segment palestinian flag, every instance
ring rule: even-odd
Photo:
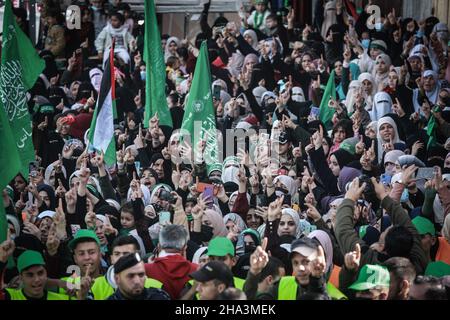
[[[104,159],[106,164],[110,166],[114,165],[116,161],[116,151],[114,135],[114,120],[117,114],[116,109],[115,79],[114,54],[114,41],[110,50],[110,54],[105,66],[97,102],[89,132],[89,150],[97,152],[104,152]]]

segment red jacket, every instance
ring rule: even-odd
[[[186,283],[191,279],[188,275],[198,270],[198,265],[189,261],[181,255],[171,255],[161,258],[157,258],[151,263],[145,264],[146,275],[163,283],[163,289],[170,295],[171,299],[178,299],[181,292]]]

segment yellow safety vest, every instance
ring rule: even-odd
[[[79,285],[81,281],[81,277],[77,276],[78,277],[71,276],[67,276],[69,277],[64,277],[59,280],[61,280],[65,281],[75,286],[76,285],[78,284]],[[59,290],[59,294],[67,295],[67,293],[65,289],[60,287]],[[69,299],[70,300],[77,300],[77,298],[75,297],[70,296]]]
[[[91,291],[94,297],[94,300],[105,300],[114,293],[114,288],[110,285],[105,276],[100,276],[102,277],[97,278],[91,288]],[[163,285],[160,281],[150,278],[146,278],[144,286],[146,287],[144,288],[156,288],[161,289]]]
[[[282,277],[279,283],[278,294],[278,300],[297,300],[297,293],[298,285],[296,281],[294,276],[285,276],[287,277]],[[329,281],[326,288],[329,295],[333,300],[340,300],[347,299],[347,297],[332,284]]]
[[[24,295],[22,290],[5,288],[7,289],[4,289],[9,293],[11,300],[28,300],[26,296]],[[66,295],[56,293],[48,291],[47,294],[46,300],[69,300],[69,297]]]
[[[244,285],[245,283],[245,279],[242,279],[237,277],[233,277],[234,279],[234,284],[235,288],[242,290],[243,290]]]

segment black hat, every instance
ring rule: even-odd
[[[233,287],[234,285],[233,275],[229,268],[223,262],[217,261],[211,261],[195,272],[190,275],[194,280],[201,282],[205,282],[213,280],[218,280],[224,283],[228,287]]]
[[[114,274],[118,274],[123,271],[130,268],[143,261],[139,254],[137,253],[132,253],[121,257],[114,265]]]

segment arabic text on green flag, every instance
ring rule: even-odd
[[[197,59],[195,71],[186,106],[181,130],[190,133],[193,149],[196,150],[200,140],[206,141],[206,145],[204,153],[204,160],[208,168],[213,165],[219,162],[219,153],[216,128],[215,113],[211,90],[211,75],[206,42],[204,41],[201,46],[198,58]]]
[[[28,178],[29,163],[34,161],[35,156],[32,138],[32,125],[27,103],[27,91],[33,87],[40,73],[44,70],[45,62],[38,55],[30,40],[23,32],[17,24],[13,15],[10,1],[5,2],[5,9],[3,17],[3,39],[0,78],[0,103],[5,111],[12,130],[14,141],[14,146],[19,149],[20,161],[20,171],[25,178]]]
[[[145,0],[145,15],[144,56],[144,61],[146,65],[145,112],[144,127],[147,128],[149,124],[149,119],[153,117],[157,112],[160,125],[173,126],[170,111],[168,107],[165,92],[166,68],[161,46],[161,40],[155,12],[155,7],[154,0]]]

